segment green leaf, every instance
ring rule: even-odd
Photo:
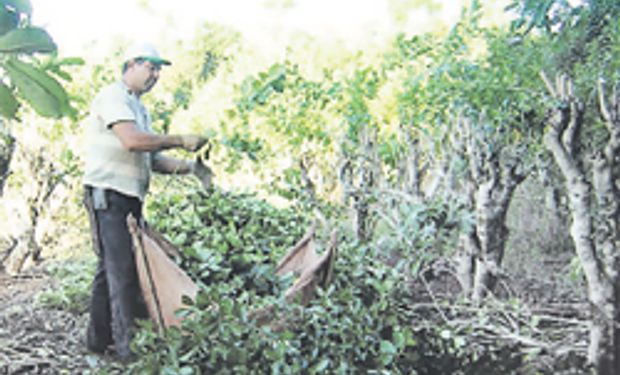
[[[63,66],[67,65],[71,66],[71,65],[75,66],[80,65],[84,65],[85,63],[84,59],[79,57],[66,57],[68,58],[64,58],[59,61],[59,65],[63,65]]]
[[[5,34],[9,31],[16,28],[18,24],[19,18],[18,14],[10,10],[5,7],[0,5],[0,36]]]
[[[398,330],[395,332],[394,333],[394,343],[396,347],[400,347],[402,348],[405,344],[406,339],[405,335],[402,331]]]
[[[472,0],[471,5],[470,4],[472,13],[473,12],[476,12],[480,10],[482,7],[479,0]]]
[[[89,367],[89,368],[93,369],[98,367],[99,366],[99,362],[96,356],[92,355],[87,355],[86,357],[86,361]]]
[[[464,337],[459,336],[454,338],[454,344],[456,348],[461,348],[465,346],[466,345],[466,341]]]
[[[37,52],[42,53],[50,53],[56,51],[56,46],[49,34],[44,29],[36,27],[28,27],[26,28],[13,29],[0,37],[0,53],[33,53]]]
[[[4,84],[0,81],[0,115],[6,118],[14,118],[16,113],[19,106],[18,102],[13,95],[12,91]]]
[[[19,70],[33,79],[41,85],[44,89],[57,98],[60,103],[63,114],[67,114],[70,112],[69,99],[65,90],[61,84],[46,72],[32,65],[13,58],[12,63]]]
[[[8,73],[11,80],[18,89],[20,94],[35,110],[40,115],[46,117],[58,118],[68,111],[68,101],[67,94],[57,81],[42,71],[30,65],[14,59],[12,59],[3,64]]]
[[[68,82],[72,81],[72,78],[70,74],[62,70],[57,66],[55,66],[50,69],[56,76],[57,76]]]
[[[311,373],[320,373],[324,371],[328,368],[330,364],[330,360],[328,359],[324,359],[310,369],[311,371]]]
[[[382,353],[387,354],[392,356],[393,355],[397,353],[397,350],[395,346],[390,342],[385,340],[383,340],[380,345],[380,349]]]
[[[27,15],[30,17],[32,13],[32,5],[30,0],[3,0],[2,3],[3,3],[11,8],[15,9],[18,13],[23,13]]]

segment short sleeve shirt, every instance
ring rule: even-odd
[[[119,81],[104,88],[98,93],[92,103],[89,114],[84,123],[86,139],[86,146],[85,169],[83,181],[85,185],[109,189],[144,200],[150,180],[152,157],[151,152],[139,152],[126,150],[119,139],[112,130],[113,125],[122,121],[133,121],[141,131],[152,132],[150,115],[137,96],[130,92],[128,88],[123,82]]]

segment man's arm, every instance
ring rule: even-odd
[[[207,142],[206,138],[195,135],[163,135],[142,131],[138,129],[133,121],[120,121],[111,126],[113,131],[122,143],[123,147],[129,151],[136,152],[160,151],[172,148],[183,148],[189,151],[195,151],[201,148]]]
[[[153,163],[152,167],[153,171],[164,174],[188,174],[193,172],[192,166],[192,162],[158,154],[153,157]]]
[[[158,153],[154,155],[153,160],[152,169],[156,172],[164,174],[193,174],[201,183],[205,190],[211,190],[214,174],[212,170],[208,166],[204,164],[203,160],[199,157],[194,161],[187,161],[178,159],[171,157],[167,157]]]

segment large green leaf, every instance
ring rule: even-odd
[[[57,81],[42,71],[30,65],[11,58],[3,65],[9,74],[11,80],[18,89],[20,94],[35,110],[40,116],[58,118],[68,111],[67,97],[66,93],[58,83]]]
[[[62,58],[60,59],[54,54],[48,58],[41,61],[39,67],[49,73],[53,73],[53,76],[60,78],[66,81],[71,81],[72,79],[71,75],[62,69],[65,66],[83,65],[85,61],[81,58],[74,57],[68,58]]]
[[[49,34],[44,29],[36,27],[28,27],[24,28],[14,29],[0,37],[0,53],[33,53],[37,52],[46,53],[54,52],[56,50],[56,46]]]
[[[19,105],[12,92],[4,83],[0,82],[0,116],[7,118],[14,118],[17,111]]]
[[[57,98],[62,107],[61,108],[64,114],[69,110],[69,99],[65,90],[56,79],[51,76],[44,71],[32,65],[13,58],[10,63],[23,73],[34,80],[48,92],[52,95]]]
[[[19,17],[17,13],[12,11],[1,5],[0,6],[0,36],[6,34],[7,32],[16,28],[18,24]]]

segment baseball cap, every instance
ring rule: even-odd
[[[124,61],[126,62],[135,59],[140,58],[150,62],[154,64],[163,65],[171,65],[171,61],[161,58],[154,45],[150,43],[143,42],[132,45],[126,52]]]

